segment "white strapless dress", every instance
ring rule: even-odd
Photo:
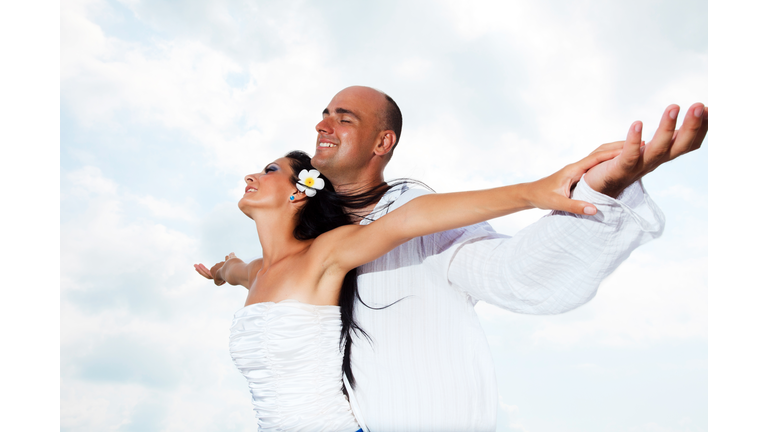
[[[277,303],[257,303],[244,307],[235,313],[230,333],[230,353],[235,364],[248,381],[260,431],[346,431],[353,432],[359,429],[347,399],[341,391],[343,353],[339,348],[341,324],[340,307],[311,305],[293,300],[287,300]]]

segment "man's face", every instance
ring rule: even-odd
[[[383,109],[385,100],[381,93],[373,89],[365,87],[350,87],[338,93],[323,112],[323,118],[316,126],[317,133],[316,151],[311,163],[333,182],[347,177],[352,173],[361,171],[371,160],[380,130],[379,117],[379,110]],[[345,179],[350,182],[355,179]]]

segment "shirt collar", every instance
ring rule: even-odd
[[[405,192],[409,189],[408,183],[402,183],[402,184],[391,187],[382,197],[371,212],[364,218],[360,221],[360,225],[366,225],[388,213],[390,205],[394,202]]]

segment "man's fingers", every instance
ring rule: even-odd
[[[689,108],[679,130],[673,135],[672,146],[669,152],[670,160],[688,152],[699,148],[703,140],[703,136],[698,140],[700,130],[703,124],[703,119],[705,110],[705,106],[700,103],[696,103]]]
[[[644,125],[639,121],[634,121],[630,127],[626,139],[623,144],[623,148],[618,153],[617,166],[622,168],[623,170],[630,171],[634,169],[643,153],[642,129]]]
[[[650,152],[646,152],[649,157],[657,157],[668,152],[671,146],[673,138],[675,134],[676,124],[680,109],[678,105],[673,104],[667,107],[664,112],[660,121],[659,126],[649,144]]]
[[[626,140],[619,161],[629,168],[634,167],[641,155],[642,135],[643,124],[639,121],[633,122],[628,131]]]
[[[700,126],[695,139],[692,146],[692,150],[700,148],[705,138],[708,131],[708,107],[705,106],[703,109],[702,122],[701,126]]]

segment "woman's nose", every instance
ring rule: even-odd
[[[249,174],[244,177],[245,182],[247,183],[251,183],[255,181],[258,175],[256,174]]]

